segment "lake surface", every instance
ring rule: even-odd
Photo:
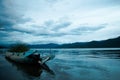
[[[92,49],[37,49],[38,50],[41,55],[42,56],[51,54],[56,56],[55,57],[54,59],[49,61],[46,63],[49,67],[54,73],[54,75],[40,68],[38,68],[31,66],[24,66],[10,62],[6,59],[4,54],[4,50],[0,50],[0,80],[120,80],[120,48],[98,48],[94,49],[90,48]],[[31,49],[31,52],[35,50],[37,50],[35,49]]]

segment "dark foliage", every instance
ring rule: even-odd
[[[27,44],[22,43],[19,43],[11,45],[9,49],[8,50],[8,51],[13,52],[19,52],[17,53],[25,52],[29,50],[29,46],[28,48]]]

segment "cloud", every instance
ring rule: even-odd
[[[55,31],[59,31],[59,30],[67,27],[71,25],[71,23],[69,22],[65,22],[63,23],[59,23],[53,26],[56,26],[52,29]]]
[[[15,12],[17,11],[12,8],[16,7],[11,5],[14,5],[12,1],[2,0],[0,0],[0,10],[1,8],[0,15],[0,25],[2,29],[2,27],[8,29],[9,29],[14,25],[19,24],[23,24],[30,21],[32,20],[29,18],[25,18],[22,14]]]
[[[17,31],[17,29],[14,29],[13,26],[20,24],[25,24],[26,22],[30,22],[31,20],[32,19],[28,18],[25,17],[21,14],[17,12],[15,12],[17,11],[12,8],[16,7],[12,5],[14,5],[12,1],[4,0],[0,0],[0,11],[1,9],[0,14],[0,36],[1,38],[0,43],[5,43],[3,42],[7,43],[5,42],[9,43],[13,42],[19,39],[15,38],[12,38],[12,36],[17,36],[15,35],[19,36],[21,35],[13,34],[11,35],[12,32]],[[20,37],[19,40],[21,40]]]
[[[45,21],[43,25],[39,25],[31,24],[33,25],[25,24],[19,24],[12,27],[13,30],[16,31],[26,33],[31,34],[35,36],[39,36],[50,37],[55,37],[67,35],[68,34],[60,31],[60,30],[65,28],[66,27],[70,26],[71,24],[71,23],[67,21],[63,22],[59,21],[55,22],[51,20],[47,21]]]
[[[96,40],[101,40],[115,37],[120,35],[120,27],[119,29],[120,23],[120,18],[119,20],[120,14],[120,10],[119,12],[120,4],[119,6],[120,1],[118,0],[70,0],[30,0],[32,1],[26,0],[0,0],[0,35],[1,39],[0,42],[3,43],[10,43],[18,41],[22,41],[28,43],[45,43],[56,42],[54,43],[82,42]]]
[[[71,25],[72,23],[68,21],[56,21],[56,22],[52,20],[48,20],[50,21],[46,21],[45,24],[46,27],[51,27],[52,30],[57,32],[58,31],[61,29],[62,29]]]
[[[35,35],[26,33],[15,31],[9,32],[9,33],[5,31],[3,33],[7,34],[6,35],[2,35],[2,37],[0,41],[0,44],[4,44],[4,43],[6,44],[10,44],[18,42],[22,42],[30,44],[36,44],[45,43],[43,44],[48,43],[52,43],[56,42],[57,44],[57,41],[53,40],[56,38],[52,38],[41,36]],[[48,41],[48,39],[49,39],[49,40]]]
[[[44,0],[47,2],[51,4],[54,4],[60,2],[58,1],[63,1],[61,0]]]
[[[100,25],[80,25],[80,26],[76,28],[71,30],[71,32],[73,32],[77,34],[79,33],[80,34],[89,33],[97,31],[105,28],[106,26],[106,24],[102,24]]]

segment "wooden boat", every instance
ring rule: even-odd
[[[5,57],[10,59],[15,62],[29,64],[36,64],[34,63],[38,62],[42,64],[49,60],[50,60],[51,56],[49,56],[41,57],[41,61],[39,61],[39,58],[37,62],[36,60],[38,59],[34,59],[36,55],[32,54],[30,54],[26,56],[24,54],[20,53],[16,53],[6,52],[6,53]]]
[[[25,53],[27,54],[23,53],[18,53],[6,52],[6,53],[5,57],[10,60],[17,63],[31,65],[35,65],[39,66],[44,69],[48,71],[49,73],[51,71],[47,65],[44,63],[52,59],[54,57],[52,56],[48,55],[50,56],[45,56],[40,58],[39,54],[35,55],[37,54],[29,53],[30,54]]]

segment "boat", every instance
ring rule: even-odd
[[[15,53],[11,52],[6,52],[5,57],[10,60],[17,63],[22,64],[23,64],[27,65],[25,64],[30,65],[34,65],[39,66],[45,70],[49,72],[51,72],[50,68],[46,65],[46,62],[54,58],[52,57],[54,56],[46,55],[48,56],[44,56],[40,58],[40,54],[32,53],[33,52],[29,53],[31,52],[21,53],[17,53],[13,52]],[[52,71],[52,73],[53,73],[53,72]]]
[[[21,71],[21,72],[26,74],[30,76],[37,77],[41,76],[42,72],[43,74],[43,69],[39,66],[35,65],[23,64],[18,63],[11,60],[7,58],[4,58],[11,64],[13,65],[11,65],[13,68],[14,66],[17,71]],[[48,73],[49,73],[49,72],[48,71]]]
[[[15,62],[29,64],[36,64],[38,62],[38,63],[43,64],[47,61],[50,60],[51,56],[47,56],[41,57],[41,61],[38,59],[36,59],[37,56],[33,54],[30,54],[26,56],[24,54],[20,53],[16,53],[6,52],[6,53],[5,57],[10,59],[11,60]],[[38,60],[38,61],[37,61],[37,60]]]

